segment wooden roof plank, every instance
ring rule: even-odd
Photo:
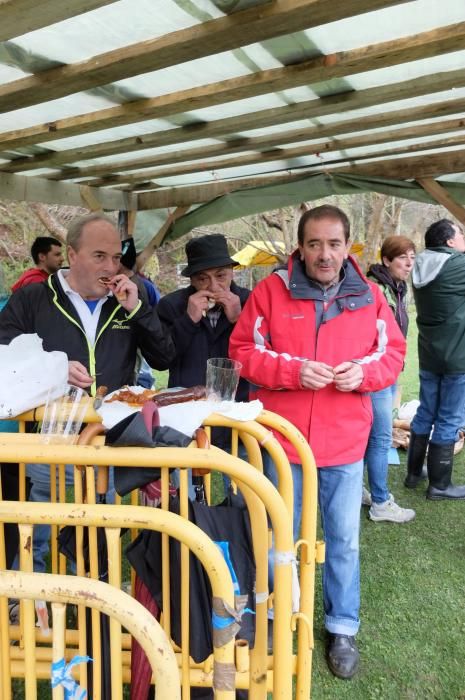
[[[431,56],[465,47],[465,22],[401,39],[336,54],[330,57],[319,57],[283,68],[272,69],[156,97],[134,101],[123,105],[33,126],[0,134],[0,149],[19,147],[87,133],[150,119],[166,117],[181,113],[260,95],[269,92],[348,76],[355,73],[377,69]]]
[[[352,164],[336,170],[332,168],[332,172],[345,172],[372,177],[383,177],[403,180],[414,179],[434,178],[444,175],[465,172],[465,149],[460,150],[453,150],[438,154],[430,154],[397,158],[358,164]]]
[[[104,176],[100,179],[84,181],[93,186],[103,186],[118,183],[131,183],[140,182],[146,179],[168,177],[198,172],[215,171],[226,168],[313,155],[322,155],[339,150],[344,150],[387,143],[394,141],[444,134],[448,132],[465,130],[465,118],[461,117],[450,120],[436,122],[429,124],[412,126],[353,137],[335,138],[324,142],[308,143],[289,149],[275,147],[265,150],[220,160],[206,160],[211,155],[222,155],[233,152],[233,148],[228,151],[225,146],[174,152],[151,158],[123,161],[108,166],[102,165],[66,170],[48,178],[52,180],[62,180],[88,176]],[[234,150],[250,151],[256,146],[252,138],[240,147],[236,146]],[[138,167],[149,167],[153,164],[160,167],[156,170],[142,170],[136,173],[123,173]],[[276,144],[280,144],[279,137],[275,137]],[[112,175],[112,172],[122,172],[120,175]],[[418,145],[419,149],[429,147]],[[447,145],[442,139],[441,144]],[[315,131],[310,128],[307,132]],[[312,137],[307,135],[307,140]],[[163,168],[164,165],[172,166]]]
[[[80,62],[58,67],[16,80],[0,87],[0,111],[8,111],[14,103],[16,108],[29,106],[124,79],[239,47],[312,27],[346,17],[398,4],[407,0],[353,0],[344,2],[341,6],[322,0],[277,0],[271,3],[254,7],[155,38],[101,54]],[[105,4],[88,0],[87,5]],[[56,5],[50,2],[42,4]],[[66,5],[74,3],[60,3]]]
[[[204,184],[172,188],[164,188],[138,194],[138,209],[143,210],[192,205],[207,202],[218,196],[241,189],[257,187],[269,184],[278,184],[297,180],[309,174],[324,173],[328,175],[342,173],[348,173],[372,177],[379,177],[401,179],[433,178],[445,174],[465,172],[465,149],[436,154],[431,154],[409,157],[396,158],[391,160],[377,161],[370,163],[352,164],[330,169],[313,169],[294,174],[266,176],[228,180]]]
[[[411,109],[396,110],[384,112],[380,115],[367,116],[363,119],[346,120],[306,128],[294,129],[259,137],[237,137],[221,144],[195,149],[178,150],[157,156],[133,159],[132,163],[151,163],[155,166],[237,152],[247,149],[259,149],[276,147],[287,143],[338,136],[344,134],[391,126],[405,122],[411,122],[465,112],[465,99],[438,102]],[[118,153],[156,146],[159,133],[146,135],[142,144],[136,138],[118,140],[112,143],[99,144],[79,149],[71,149],[33,157],[21,158],[0,165],[0,170],[7,172],[22,172],[43,167],[52,167],[71,163],[75,160],[82,160],[108,154],[100,150],[109,146]],[[104,164],[79,168],[70,167],[55,175],[50,179],[65,179],[72,177],[103,174]],[[113,162],[106,164],[105,173],[115,172]],[[168,130],[174,135],[183,129]],[[152,145],[147,144],[153,137],[156,142]]]
[[[64,0],[1,0],[0,5],[0,41],[4,41],[44,27],[115,2],[115,0],[68,0],[64,3]]]
[[[163,188],[149,192],[145,192],[138,195],[138,210],[145,210],[189,206],[206,202],[216,197],[239,189],[256,187],[277,182],[289,182],[301,178],[303,174],[298,175],[270,176],[264,176],[216,182],[206,184],[172,188]]]
[[[94,187],[110,186],[118,184],[126,184],[134,187],[157,179],[157,186],[162,187],[162,178],[196,173],[197,172],[214,172],[216,177],[222,169],[234,167],[238,168],[255,163],[259,164],[282,160],[289,160],[300,157],[320,154],[314,147],[306,151],[301,148],[277,150],[269,153],[255,154],[228,160],[176,166],[176,167],[111,177],[87,181],[84,182]],[[291,171],[295,173],[301,170],[301,167],[308,169],[318,169],[355,161],[358,163],[364,160],[429,151],[465,145],[465,132],[461,137],[457,136],[447,139],[443,139],[410,145],[402,145],[398,147],[362,154],[356,156],[348,155],[332,160],[325,160],[295,168],[286,165],[279,169],[285,172]],[[331,150],[343,150],[340,144],[335,143]],[[358,145],[346,146],[345,149],[359,147],[363,144],[356,143]],[[370,143],[363,143],[368,146],[375,145]]]

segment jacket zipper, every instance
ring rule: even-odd
[[[96,392],[96,381],[95,377],[96,373],[95,350],[96,345],[104,330],[106,329],[116,313],[121,306],[119,305],[115,307],[115,308],[107,320],[98,333],[93,346],[88,339],[83,328],[58,302],[57,293],[51,282],[51,276],[48,279],[48,284],[54,295],[53,302],[62,314],[81,331],[85,338],[88,350],[89,360],[89,374],[94,377],[94,381],[90,389],[91,396],[95,396]]]

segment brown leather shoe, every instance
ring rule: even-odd
[[[359,653],[354,636],[335,634],[329,633],[327,649],[327,659],[328,667],[334,675],[342,679],[349,679],[353,677],[358,670],[359,660]]]

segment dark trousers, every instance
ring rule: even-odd
[[[0,468],[3,500],[15,501],[19,500],[19,464],[11,464],[1,463]],[[6,569],[10,568],[18,552],[19,542],[19,536],[18,525],[7,523],[4,527],[5,544],[6,552]],[[27,479],[26,488],[26,498],[29,490],[29,484]]]

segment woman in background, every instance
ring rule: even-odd
[[[364,488],[362,504],[370,506],[369,513],[370,519],[377,522],[386,521],[398,523],[404,523],[414,519],[415,510],[400,507],[395,501],[393,495],[389,492],[387,484],[389,450],[392,443],[392,407],[397,385],[395,384],[382,390],[371,394],[373,413],[373,423],[369,438],[365,457],[370,491]],[[404,236],[394,235],[385,239],[381,248],[381,263],[371,265],[366,276],[380,287],[394,315],[402,333],[406,338],[408,327],[408,316],[406,304],[407,284],[415,259],[415,246],[412,240]]]

